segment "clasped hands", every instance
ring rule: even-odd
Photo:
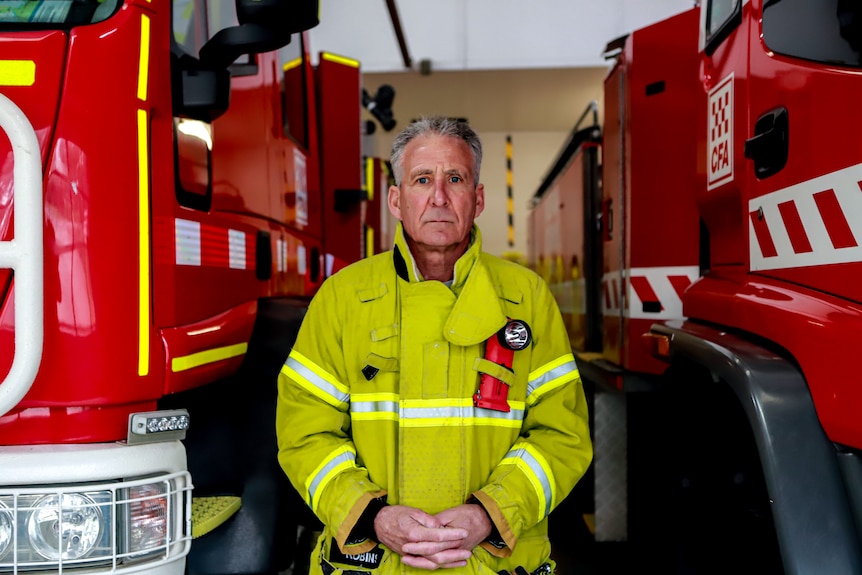
[[[435,515],[431,515],[417,508],[399,505],[384,506],[375,517],[374,526],[378,541],[401,556],[402,563],[417,568],[432,570],[465,566],[472,553],[472,549],[488,537],[491,532],[491,522],[483,507],[479,504],[467,503],[443,511]]]

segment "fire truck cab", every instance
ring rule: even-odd
[[[61,0],[0,2],[0,430],[0,573],[47,572],[127,573],[273,573],[290,567],[298,524],[312,519],[277,464],[274,422],[277,376],[309,300],[325,277],[372,250],[364,206],[382,180],[380,163],[363,164],[361,153],[361,91],[358,61],[324,52],[313,63],[306,31],[318,23],[319,2],[280,0]]]

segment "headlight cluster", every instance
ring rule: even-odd
[[[184,486],[178,488],[176,478],[157,481],[147,480],[76,488],[65,486],[54,491],[47,488],[29,488],[10,493],[0,492],[0,573],[16,570],[45,570],[68,569],[78,566],[91,568],[99,564],[108,564],[113,569],[131,561],[170,555],[172,546],[185,537],[183,522],[188,494]]]

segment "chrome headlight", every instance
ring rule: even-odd
[[[91,552],[98,542],[102,533],[104,520],[102,511],[93,499],[83,494],[69,493],[61,496],[55,494],[45,496],[36,501],[27,521],[27,531],[31,545],[38,554],[48,560],[77,559],[85,556]]]
[[[13,523],[11,514],[9,511],[7,506],[0,500],[0,561],[11,547],[10,543],[11,543],[13,536]]]

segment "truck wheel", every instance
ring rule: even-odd
[[[699,366],[679,364],[668,370],[664,392],[667,425],[666,430],[669,491],[671,496],[667,542],[672,543],[670,559],[678,565],[680,573],[692,574],[750,572],[765,575],[783,572],[764,475],[752,431],[737,397],[725,382],[713,380],[709,372]]]

